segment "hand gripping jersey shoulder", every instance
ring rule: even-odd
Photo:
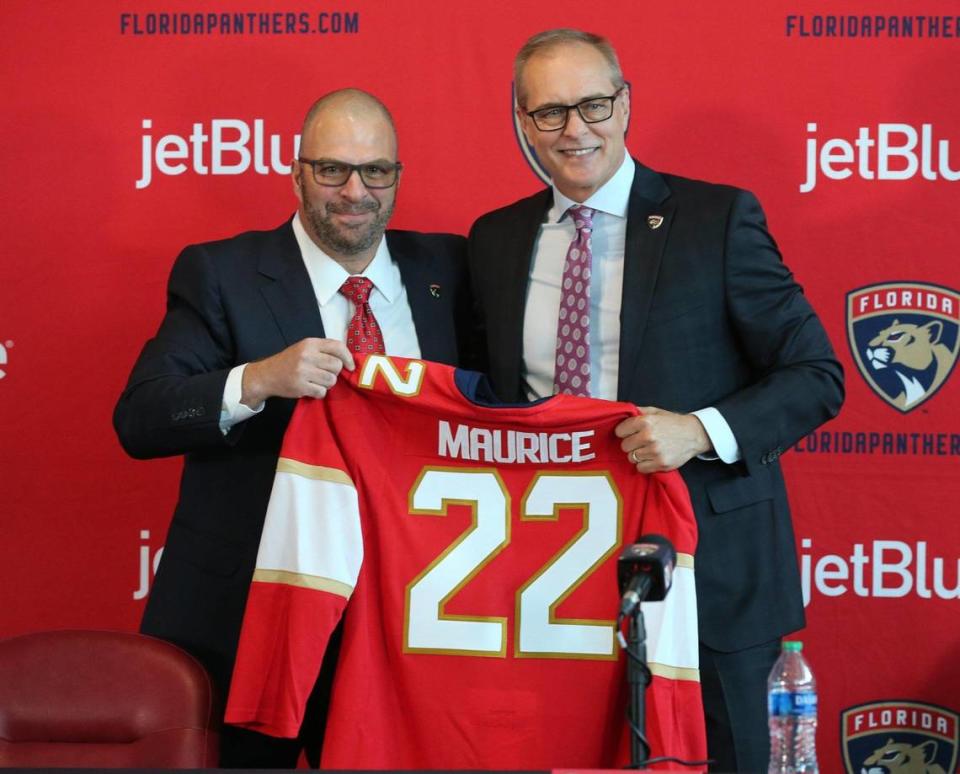
[[[627,404],[563,396],[524,406],[488,406],[469,399],[478,387],[477,377],[434,363],[370,355],[322,400],[300,400],[284,440],[247,607],[227,710],[226,721],[278,736],[296,736],[330,633],[345,613],[345,626],[323,751],[323,768],[609,768],[627,763],[624,657],[616,643],[614,623],[618,607],[616,561],[621,549],[645,532],[667,536],[678,550],[678,567],[666,602],[644,604],[649,662],[655,678],[647,694],[647,731],[655,754],[694,760],[705,756],[693,566],[697,532],[686,489],[677,473],[642,476],[627,462],[612,429],[637,409]]]

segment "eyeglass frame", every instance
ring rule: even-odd
[[[588,98],[571,105],[550,105],[531,111],[523,111],[532,121],[539,132],[549,132],[562,131],[566,126],[569,120],[570,111],[576,109],[578,115],[585,124],[592,124],[601,123],[613,117],[615,101],[628,87],[624,84],[611,95]],[[580,106],[594,101],[610,99],[610,113],[607,117],[596,120],[590,120],[585,117],[580,109]],[[554,110],[561,108],[565,110],[564,122],[559,127],[543,129],[537,122],[535,114],[544,110]]]
[[[309,159],[302,157],[297,157],[297,161],[302,164],[307,164],[311,166],[314,180],[318,185],[325,187],[341,187],[346,185],[355,171],[364,186],[371,190],[386,190],[394,187],[398,184],[403,165],[399,160],[395,162],[387,162],[396,175],[392,183],[381,186],[369,184],[364,177],[362,169],[372,165],[376,165],[376,162],[367,162],[360,164],[352,164],[335,159]],[[335,164],[349,169],[346,179],[341,183],[328,183],[320,182],[317,178],[317,165],[322,163]]]

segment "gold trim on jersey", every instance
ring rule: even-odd
[[[673,680],[685,680],[700,683],[699,669],[695,668],[691,668],[675,667],[657,663],[649,662],[648,667],[653,675]]]
[[[475,616],[459,614],[448,614],[444,612],[445,605],[457,594],[511,542],[511,497],[498,471],[493,468],[426,466],[421,471],[408,493],[408,507],[410,514],[446,517],[450,505],[461,505],[471,508],[471,525],[465,530],[416,576],[410,581],[405,590],[403,633],[403,652],[448,655],[468,655],[501,658],[506,657],[506,644],[507,616]],[[502,491],[504,499],[505,538],[473,568],[438,603],[436,620],[498,623],[501,628],[501,645],[499,651],[463,649],[423,648],[409,646],[410,608],[410,590],[438,565],[458,546],[478,529],[478,501],[452,497],[442,497],[440,509],[418,509],[413,506],[414,496],[424,477],[431,472],[446,472],[460,474],[484,474],[492,476]]]
[[[514,656],[518,658],[558,658],[576,660],[616,660],[618,656],[613,634],[615,623],[613,619],[558,618],[556,608],[561,604],[604,562],[616,552],[622,541],[623,523],[623,500],[612,476],[607,470],[592,471],[560,472],[537,472],[520,501],[520,521],[558,522],[560,510],[581,510],[583,521],[580,530],[557,552],[515,593]],[[541,651],[529,652],[520,650],[521,614],[521,594],[538,579],[590,530],[590,504],[586,502],[554,502],[552,515],[528,514],[526,505],[529,496],[540,479],[547,476],[568,478],[581,477],[605,478],[617,502],[616,527],[615,541],[606,552],[597,559],[570,585],[557,596],[548,608],[548,623],[562,625],[567,624],[609,628],[611,632],[611,650],[609,654],[597,654]]]
[[[676,562],[676,567],[679,568],[694,569],[695,561],[693,555],[686,553],[677,553]]]
[[[425,362],[417,360],[410,360],[406,367],[406,379],[401,375],[397,367],[389,357],[384,355],[369,355],[365,361],[357,381],[357,385],[362,388],[372,390],[376,388],[376,377],[378,372],[382,374],[389,389],[393,394],[402,397],[410,398],[418,396],[421,390],[426,368]]]
[[[273,583],[328,592],[349,599],[353,592],[354,587],[346,583],[325,577],[274,569],[256,569],[253,576],[253,582]]]
[[[344,471],[336,468],[307,464],[294,459],[282,457],[278,459],[277,473],[283,472],[311,479],[343,484],[356,488],[354,483],[348,474]]]

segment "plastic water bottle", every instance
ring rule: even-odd
[[[818,774],[815,743],[817,699],[816,684],[813,674],[802,653],[802,641],[783,641],[781,653],[773,667],[768,679],[768,712],[771,749],[768,774]]]

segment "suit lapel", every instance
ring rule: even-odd
[[[268,279],[261,287],[262,294],[273,315],[288,346],[308,337],[325,337],[317,300],[290,222],[289,221],[272,233],[265,249],[261,255],[258,268],[261,275]]]
[[[443,324],[437,313],[443,308],[438,301],[439,297],[431,293],[431,286],[435,286],[438,293],[444,289],[440,287],[439,278],[431,270],[433,263],[429,256],[416,249],[403,234],[387,231],[386,236],[390,256],[397,264],[410,307],[421,355],[424,359],[442,362],[453,362],[456,355],[450,344],[454,337],[449,324]]]
[[[625,243],[623,285],[620,316],[619,370],[617,397],[623,401],[631,394],[634,375],[639,364],[639,354],[664,250],[676,207],[675,201],[668,199],[670,190],[660,175],[637,162],[635,175],[628,206],[628,217]],[[663,219],[659,222],[647,220],[653,216]]]
[[[499,342],[504,354],[503,373],[510,377],[503,394],[521,397],[520,375],[522,370],[523,326],[528,287],[534,249],[545,215],[552,202],[552,189],[545,190],[520,202],[508,231],[504,236],[498,265],[488,269],[502,278],[503,297],[499,299],[492,299],[488,304],[496,309],[496,313],[487,317],[488,331],[491,341]]]

